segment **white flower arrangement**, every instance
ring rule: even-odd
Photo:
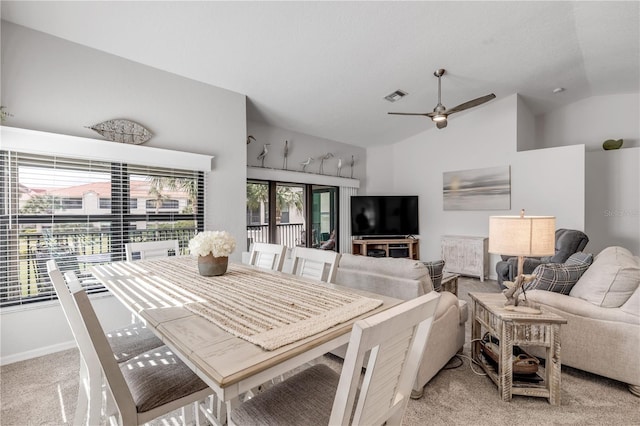
[[[229,233],[225,231],[204,231],[196,234],[189,242],[189,247],[190,253],[194,256],[205,256],[212,252],[214,257],[227,257],[235,250],[236,242],[233,236]]]

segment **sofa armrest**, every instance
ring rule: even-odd
[[[627,313],[618,308],[607,308],[599,307],[589,302],[579,298],[548,291],[544,290],[532,290],[526,292],[527,299],[531,302],[552,307],[560,311],[563,311],[578,316],[596,320],[620,322],[636,325],[640,325],[640,316]]]

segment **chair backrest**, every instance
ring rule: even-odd
[[[249,264],[255,266],[266,269],[281,271],[283,266],[287,247],[284,245],[280,245],[264,243],[253,243],[249,258]]]
[[[320,281],[331,283],[335,282],[336,269],[337,269],[340,256],[338,252],[302,247],[296,247],[293,256],[292,268],[291,272],[296,275]]]
[[[556,229],[555,236],[555,254],[552,256],[545,259],[551,263],[563,263],[574,253],[582,251],[588,243],[589,239],[587,235],[580,230],[562,229]]]
[[[137,259],[146,259],[164,257],[169,257],[171,250],[175,256],[179,255],[179,244],[178,240],[164,240],[162,241],[134,242],[125,244],[126,260],[131,261]]]
[[[63,311],[85,364],[89,367],[89,371],[93,371],[92,367],[99,368],[99,360],[91,350],[91,342],[83,324],[83,320],[79,312],[76,307],[70,291],[64,278],[55,261],[53,259],[46,262],[49,276],[61,305]],[[73,285],[82,288],[73,272],[67,272],[67,276],[76,283]]]
[[[96,314],[86,293],[77,280],[69,273],[66,277],[73,301],[82,321],[85,335],[90,344],[80,348],[83,356],[88,355],[96,358],[101,366],[108,389],[121,417],[122,424],[129,425],[139,424],[136,406],[131,392],[114,356],[113,352]]]
[[[440,294],[434,291],[422,296],[405,302],[354,324],[334,401],[329,425],[348,424],[353,413],[352,424],[400,424],[408,402],[431,328]],[[360,385],[362,367],[366,367],[366,371]],[[364,365],[365,356],[369,352],[368,362]]]

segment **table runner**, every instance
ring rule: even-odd
[[[226,331],[268,350],[272,350],[328,329],[376,308],[382,304],[381,300],[370,298],[345,290],[331,288],[321,283],[314,284],[290,274],[277,274],[258,270],[249,266],[230,263],[226,274],[216,277],[202,277],[197,271],[197,259],[187,256],[137,261],[135,266],[142,267],[165,281],[163,290],[171,293],[180,300],[180,292],[171,291],[166,284],[172,284],[190,293],[192,297],[185,298],[184,307],[214,323]],[[194,296],[199,300],[194,302]]]

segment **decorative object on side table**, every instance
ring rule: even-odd
[[[518,264],[516,280],[509,285],[505,282],[508,287],[504,293],[507,298],[506,306],[511,310],[527,313],[541,313],[535,308],[519,305],[523,302],[518,298],[522,292],[526,302],[526,295],[522,289],[523,285],[536,277],[523,275],[523,267],[524,257],[548,256],[555,254],[555,216],[524,216],[524,208],[518,216],[491,216],[489,227],[489,253],[518,256]]]
[[[141,125],[133,121],[124,119],[112,119],[87,127],[88,128],[95,131],[110,141],[132,144],[141,144],[148,141],[153,135],[150,131]]]
[[[195,235],[189,242],[189,247],[190,253],[194,256],[198,256],[198,269],[200,274],[204,276],[217,276],[222,275],[226,272],[228,264],[228,256],[235,250],[236,242],[233,236],[225,231],[203,231]]]

